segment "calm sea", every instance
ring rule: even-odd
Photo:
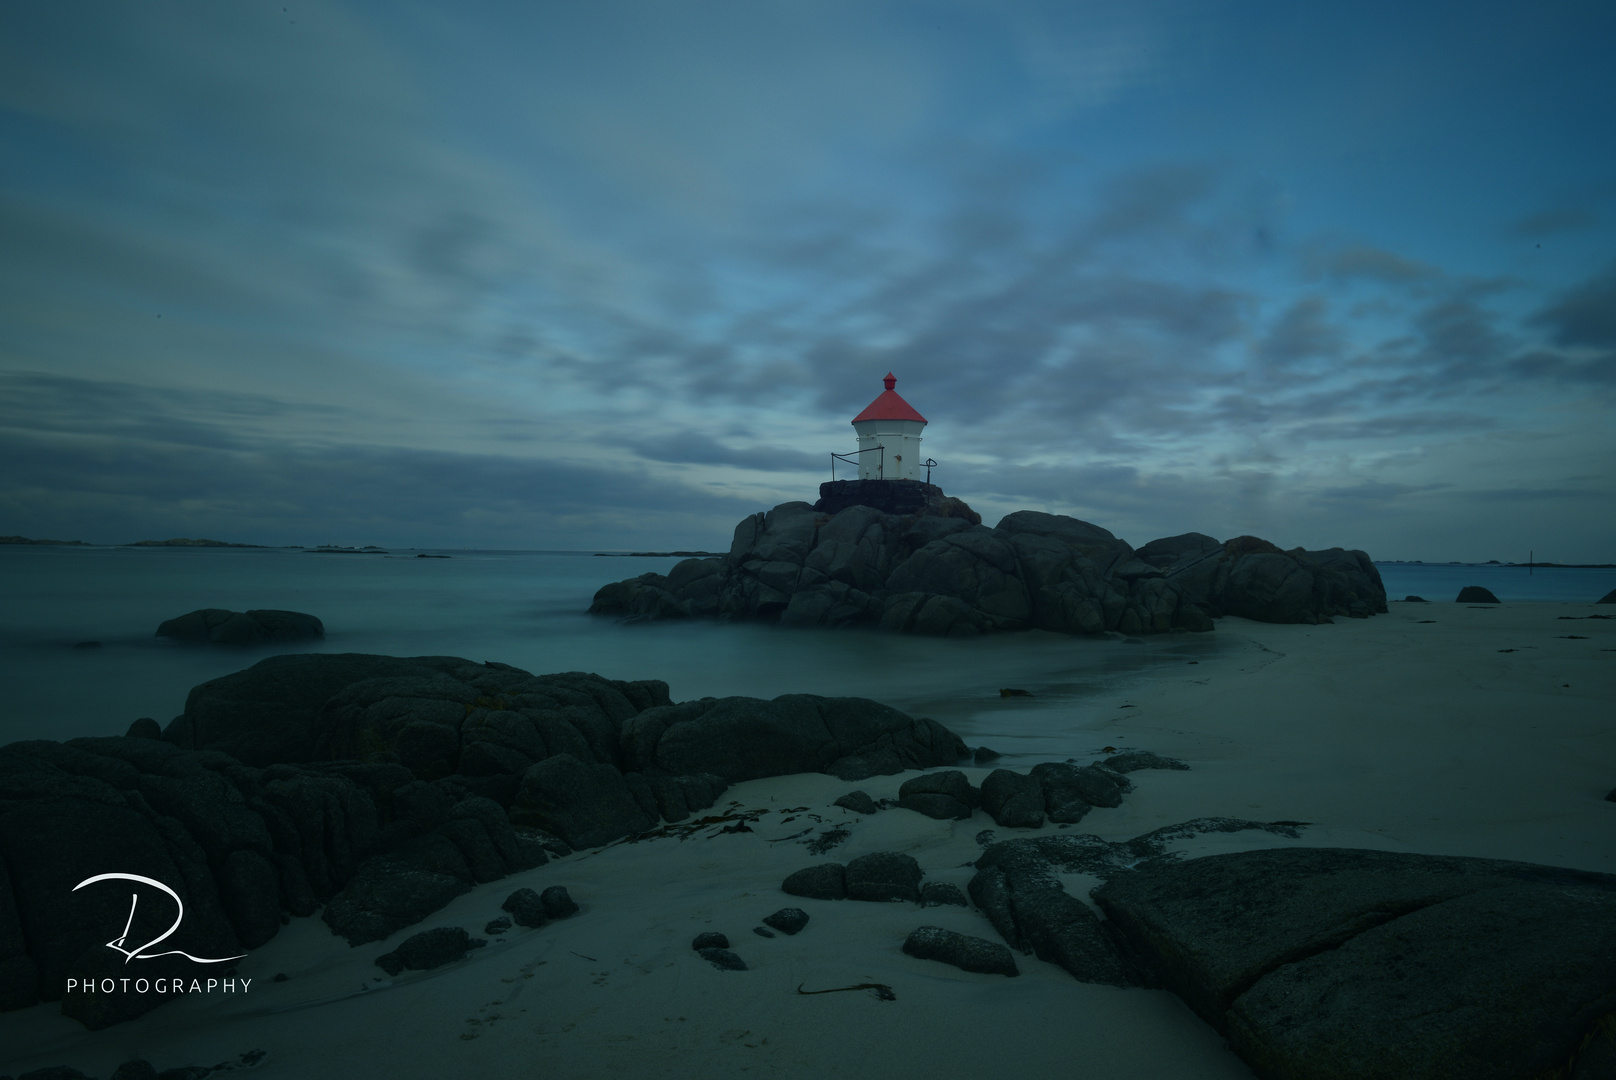
[[[537,673],[580,670],[620,679],[665,679],[675,700],[736,694],[767,697],[796,692],[870,697],[946,723],[973,745],[990,744],[1014,759],[1075,756],[1096,751],[1081,718],[1097,700],[1111,701],[1142,675],[1237,646],[1215,634],[1161,636],[1138,646],[1035,632],[959,641],[860,632],[788,630],[751,624],[669,623],[627,626],[584,613],[601,584],[652,570],[665,572],[678,560],[553,552],[452,551],[448,559],[416,558],[416,551],[376,555],[335,555],[276,549],[81,548],[0,546],[0,744],[21,739],[122,733],[133,719],[146,715],[165,723],[182,710],[188,688],[280,651],[367,652],[400,655],[449,655],[504,662]],[[1389,595],[1451,600],[1464,584],[1485,584],[1503,599],[1592,600],[1616,584],[1610,571],[1518,571],[1509,568],[1383,565]],[[235,649],[183,646],[152,636],[159,622],[201,607],[290,609],[315,614],[326,624],[326,640],[293,648]],[[1034,699],[1001,698],[1005,686],[1030,690]]]

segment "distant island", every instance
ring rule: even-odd
[[[87,546],[85,541],[79,540],[33,539],[20,536],[2,536],[0,540],[0,545],[41,545],[64,546]]]
[[[165,540],[143,540],[124,545],[134,547],[197,547],[220,548],[261,548],[265,545],[228,542],[210,539],[173,538]]]
[[[726,553],[701,551],[669,551],[665,552],[594,552],[595,557],[679,557],[683,558],[718,557]]]

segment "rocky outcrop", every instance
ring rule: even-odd
[[[109,882],[74,891],[88,876],[115,871],[150,877],[172,888],[185,906],[184,928],[167,945],[199,957],[232,958],[273,938],[286,915],[308,916],[323,906],[322,918],[352,945],[378,941],[422,920],[473,886],[706,809],[733,780],[827,769],[854,778],[954,762],[968,751],[946,728],[867,701],[796,695],[767,702],[733,698],[674,705],[660,682],[619,682],[581,673],[535,676],[510,666],[453,659],[320,654],[279,656],[197,687],[161,739],[141,735],[0,746],[0,1010],[64,998],[67,978],[118,974],[124,958],[106,946],[129,915],[129,888]],[[141,1014],[164,1000],[156,994],[69,994],[63,1011],[96,1028]],[[174,912],[152,891],[128,940],[156,938]],[[577,910],[563,889],[551,888],[538,898],[549,919]],[[190,974],[191,961],[173,957],[144,962],[149,977]]]
[[[1616,876],[1505,861],[1346,849],[1280,848],[1179,860],[1168,854],[1170,844],[1199,833],[1262,830],[1298,839],[1301,823],[1197,819],[1117,844],[1089,835],[1044,835],[989,844],[969,888],[972,899],[1011,947],[1060,965],[1081,981],[1167,988],[1229,1039],[1230,1046],[1265,1080],[1342,1080],[1352,1077],[1440,1080],[1546,1077],[1585,1080],[1610,1076],[1616,1047]],[[1062,874],[1091,874],[1104,882],[1090,894],[1103,917],[1062,887]]]
[[[1487,588],[1479,586],[1467,586],[1462,588],[1456,598],[1455,602],[1471,604],[1496,604],[1500,603],[1499,599]]]
[[[1281,1080],[1382,1076],[1413,1080],[1609,1076],[1616,1049],[1616,876],[1502,861],[1355,850],[1303,848],[1216,855],[1184,862],[1158,862],[1113,877],[1093,894],[1123,948],[1229,1039],[1231,1047],[1261,1076]]]
[[[1155,540],[1136,550],[1104,529],[1072,518],[1030,511],[1011,513],[990,530],[959,500],[938,499],[905,513],[890,512],[849,497],[844,505],[834,500],[786,503],[739,523],[727,556],[681,561],[666,575],[652,573],[605,586],[596,593],[590,612],[637,620],[703,617],[760,619],[798,626],[874,626],[895,631],[954,636],[1023,629],[1090,634],[1112,631],[1131,634],[1211,629],[1212,619],[1227,614],[1273,622],[1320,623],[1337,616],[1362,617],[1387,611],[1384,588],[1372,561],[1361,550],[1284,551],[1257,537],[1239,537],[1223,543],[1197,532]]]
[[[160,624],[154,635],[188,643],[207,643],[235,646],[246,646],[320,639],[325,636],[322,621],[312,615],[298,612],[269,609],[260,609],[238,612],[221,609],[200,609]]]

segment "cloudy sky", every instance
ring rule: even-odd
[[[831,452],[854,449],[850,421],[891,369],[927,427],[936,481],[993,520],[1017,508],[1076,514],[1139,544],[1167,533],[1259,534],[1285,546],[1357,546],[1380,558],[1616,561],[1616,6],[1592,3],[1292,3],[805,0],[376,3],[15,3],[0,10],[0,532],[110,542],[189,535],[255,542],[561,548],[724,547],[739,516],[789,499],[815,499]]]

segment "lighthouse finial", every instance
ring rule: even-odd
[[[890,391],[895,389],[896,377],[890,372],[884,377],[883,381],[886,389]]]

